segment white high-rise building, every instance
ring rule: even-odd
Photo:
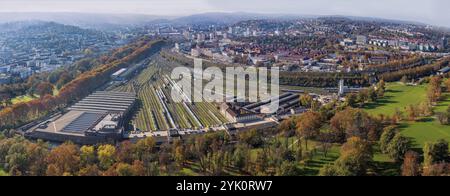
[[[339,83],[338,96],[343,96],[345,94],[345,90],[344,81],[342,78],[340,81],[339,79]]]

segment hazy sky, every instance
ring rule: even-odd
[[[281,13],[315,15],[341,15],[364,16],[416,21],[445,26],[450,27],[450,0],[0,0],[0,12],[80,12],[103,13],[134,13],[156,15],[186,15],[198,13],[223,11],[224,12],[233,12],[237,11],[248,12],[271,13]]]

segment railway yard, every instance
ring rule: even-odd
[[[171,90],[176,84],[166,75],[162,74],[161,68],[155,63],[151,63],[139,74],[135,77],[122,85],[115,88],[114,91],[129,92],[135,92],[138,96],[138,100],[139,108],[131,122],[134,128],[130,133],[136,133],[160,131],[173,129],[182,130],[191,129],[195,130],[221,127],[230,122],[220,113],[218,105],[208,102],[199,102],[193,103],[185,99],[180,103],[174,101],[171,94]],[[201,92],[195,89],[194,92]]]

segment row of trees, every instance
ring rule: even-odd
[[[378,77],[386,81],[387,82],[392,82],[401,80],[403,77],[407,77],[410,80],[416,79],[434,74],[435,73],[443,67],[447,66],[448,65],[450,60],[449,58],[445,58],[445,59],[438,61],[434,63],[421,66],[411,67],[413,68],[401,69],[396,71],[386,72],[382,74],[379,74]]]
[[[443,91],[445,91],[450,92],[450,79],[447,78],[444,82],[443,77],[437,76],[434,77],[431,77],[428,85],[427,92],[427,97],[430,103],[435,104],[443,98]],[[450,106],[448,106],[448,109],[444,112],[440,112],[436,114],[437,117],[439,121],[442,125],[448,125],[450,122]],[[444,85],[444,88],[441,86]]]
[[[78,146],[71,143],[65,143],[54,148],[50,148],[48,144],[41,141],[34,143],[20,137],[6,138],[0,138],[0,166],[11,175],[52,176],[145,176],[168,175],[182,175],[183,168],[189,168],[193,165],[197,165],[199,170],[193,170],[200,175],[222,175],[232,171],[247,175],[301,175],[302,171],[295,162],[295,158],[287,143],[281,144],[280,140],[262,141],[263,136],[261,132],[253,130],[238,136],[237,143],[231,142],[231,138],[224,132],[212,133],[191,138],[186,141],[177,141],[171,145],[166,144],[158,147],[152,138],[147,138],[134,143],[127,141],[123,142],[116,146],[107,144],[95,146]],[[256,159],[252,159],[255,146],[263,149],[256,154]]]
[[[370,71],[378,73],[382,73],[398,71],[404,69],[408,69],[414,67],[415,67],[426,64],[429,60],[430,59],[419,56],[416,56],[414,55],[409,57],[405,57],[405,59],[397,60],[392,61],[384,64],[377,65],[373,65],[365,70]]]
[[[0,166],[12,175],[48,176],[69,176],[73,175],[86,176],[108,175],[109,176],[127,176],[132,175],[141,176],[158,174],[159,170],[158,166],[154,167],[153,162],[158,162],[152,153],[156,151],[154,141],[150,139],[140,141],[136,144],[132,144],[128,142],[124,142],[117,148],[111,145],[87,146],[80,147],[70,143],[66,143],[51,149],[48,143],[40,141],[33,143],[18,136],[13,138],[3,138],[0,142]]]
[[[344,79],[346,84],[353,86],[369,86],[369,76],[363,74],[353,73],[338,73],[316,72],[307,72],[309,73],[301,72],[280,72],[280,84],[283,85],[304,86],[315,87],[336,87],[340,79]]]
[[[369,81],[368,77],[362,74],[352,73],[353,74],[337,73],[311,72],[307,73],[301,72],[296,73],[281,71],[280,74],[280,85],[289,85],[317,87],[336,87],[340,79],[344,79],[347,84],[357,86],[365,86],[369,85]],[[168,51],[161,52],[162,57],[170,61],[173,61],[185,66],[193,66],[192,60],[188,58],[181,55],[172,53]],[[204,61],[203,64],[206,67],[215,66],[223,69],[230,65],[218,63],[213,63],[208,61]]]
[[[438,76],[434,76],[436,77],[431,77],[428,86],[427,93],[427,97],[429,101],[429,102],[434,103],[438,102],[442,97],[442,78]]]

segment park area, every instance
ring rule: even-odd
[[[11,102],[12,104],[25,103],[32,101],[39,98],[39,95],[32,95],[34,96],[28,95],[23,95],[21,96],[16,97],[12,99],[11,98]],[[53,93],[54,96],[59,94],[59,90],[56,88],[54,88]]]
[[[388,83],[386,87],[386,92],[384,98],[381,99],[374,103],[368,104],[365,109],[370,115],[377,116],[381,114],[388,116],[392,116],[397,109],[404,112],[406,107],[410,105],[418,105],[426,100],[427,89],[426,85],[419,85],[415,86],[411,85],[406,85],[402,83]],[[450,126],[440,125],[436,117],[432,116],[433,117],[426,117],[414,122],[407,121],[401,122],[400,129],[404,135],[413,139],[414,147],[422,148],[425,142],[431,141],[435,141],[439,139],[444,139],[450,142]],[[444,112],[450,103],[450,93],[444,93],[441,101],[433,108],[434,112]]]

